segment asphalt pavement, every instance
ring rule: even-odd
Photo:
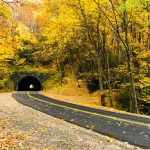
[[[16,100],[24,105],[31,107],[37,110],[50,115],[64,120],[69,122],[86,128],[111,137],[120,140],[143,148],[150,149],[150,117],[143,117],[127,114],[126,114],[115,112],[104,110],[96,109],[84,106],[82,106],[65,102],[64,102],[50,98],[40,94],[37,92],[18,92],[12,95]]]

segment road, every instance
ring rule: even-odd
[[[127,142],[131,144],[136,145],[140,147],[150,149],[150,118],[142,117],[134,116],[136,115],[125,114],[109,111],[97,109],[90,108],[85,106],[82,106],[65,102],[60,101],[50,98],[47,97],[38,93],[38,92],[18,92],[12,95],[16,100],[24,105],[31,107],[37,110],[50,115],[64,120],[80,126],[84,127],[102,134],[110,136],[121,141]]]

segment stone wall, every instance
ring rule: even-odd
[[[30,72],[24,71],[22,72],[17,72],[13,73],[10,77],[10,81],[11,79],[14,83],[14,90],[18,90],[18,85],[21,80],[26,77],[33,77],[37,79],[41,84],[41,86],[43,86],[42,83],[49,78],[50,75],[48,74],[37,72],[33,71],[35,72],[29,71]]]

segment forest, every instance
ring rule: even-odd
[[[44,72],[49,72],[53,75],[53,79],[58,84],[65,84],[64,78],[71,73],[75,76],[78,86],[80,86],[80,81],[84,83],[88,89],[89,93],[98,92],[102,105],[105,106],[105,98],[109,99],[110,103],[110,107],[114,107],[114,101],[116,101],[118,108],[130,112],[145,114],[150,115],[150,0],[42,0],[0,0],[0,91],[9,91],[7,84],[10,75],[15,71],[30,70],[34,70]]]

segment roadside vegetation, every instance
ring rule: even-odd
[[[7,84],[9,81],[9,77],[14,71],[33,70],[44,72],[51,73],[51,78],[44,83],[45,90],[60,89],[65,95],[64,86],[68,94],[69,85],[72,81],[75,86],[70,87],[71,90],[76,87],[83,92],[98,97],[99,105],[105,106],[114,107],[125,111],[150,115],[150,4],[149,0],[63,0],[47,0],[34,2],[26,0],[20,1],[6,1],[1,0],[0,3],[0,90],[5,91],[9,91]],[[73,94],[81,95],[77,92],[69,92]]]

